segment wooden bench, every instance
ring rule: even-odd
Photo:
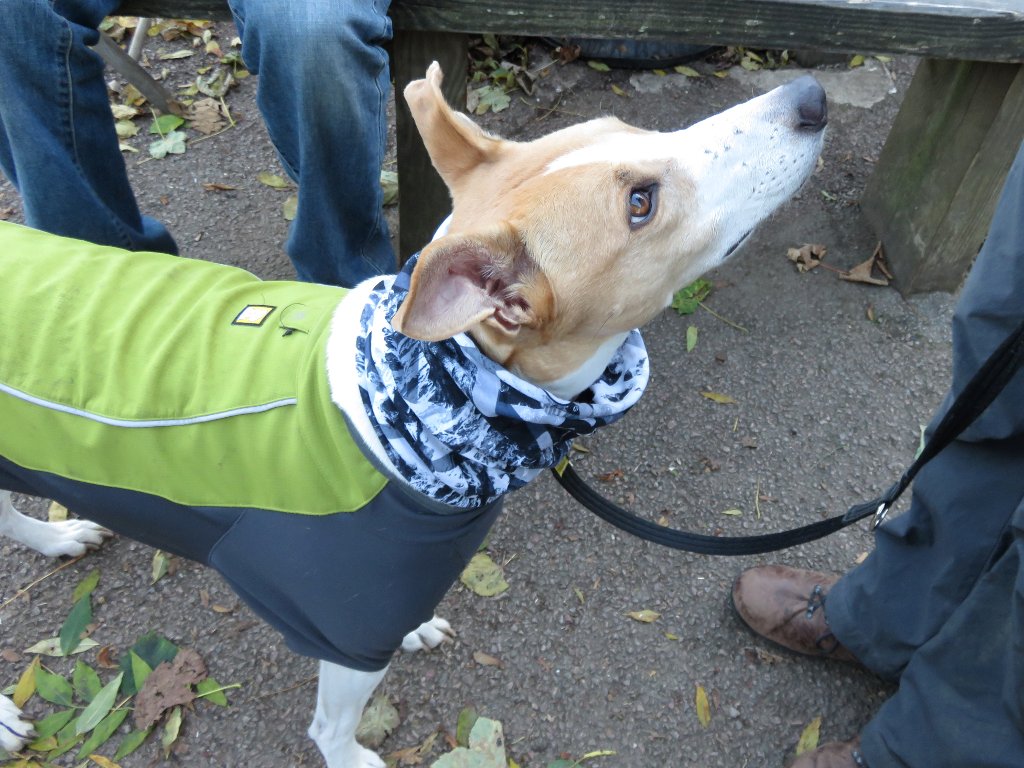
[[[446,73],[445,92],[452,104],[465,104],[467,36],[484,33],[530,36],[592,38],[673,38],[692,43],[866,54],[908,54],[922,58],[863,197],[861,207],[880,238],[902,293],[957,289],[983,241],[1005,176],[1024,136],[1024,4],[1019,0],[929,0],[912,4],[890,0],[608,0],[553,2],[549,0],[503,0],[498,4],[469,0],[393,0],[390,11],[395,27],[391,69],[398,90],[423,73],[430,60],[439,60]],[[400,202],[400,252],[403,257],[422,246],[448,209],[448,194],[431,167],[402,100],[397,100],[398,168],[402,179],[417,178],[417,183],[400,185],[415,196],[415,203]],[[225,0],[124,0],[119,12],[127,15],[184,18],[230,19]]]

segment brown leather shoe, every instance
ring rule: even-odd
[[[767,565],[749,569],[740,574],[733,586],[732,599],[734,608],[746,624],[756,633],[788,649],[803,654],[857,663],[857,659],[835,638],[827,624],[824,610],[826,594],[840,577],[818,572],[791,568],[779,565]]]
[[[867,764],[859,752],[860,739],[858,737],[848,742],[835,742],[827,744],[811,752],[805,753],[787,764],[787,768],[867,768]]]

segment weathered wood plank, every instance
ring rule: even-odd
[[[124,0],[117,10],[120,15],[144,17],[189,19],[230,20],[232,17],[226,0]]]
[[[1024,65],[925,60],[920,64],[864,194],[861,207],[884,246],[895,275],[897,288],[904,294],[938,290],[952,291],[958,288],[984,240],[1005,176],[1024,138]]]
[[[401,85],[396,94],[396,135],[399,176],[399,259],[403,262],[428,242],[438,226],[451,210],[451,201],[447,188],[432,165],[401,92]],[[392,55],[392,70],[396,83],[406,83],[422,77],[430,63],[436,59],[445,74],[442,90],[449,103],[462,110],[466,100],[468,45],[466,36],[461,34],[413,32],[397,32]]]
[[[547,0],[504,0],[500,3],[484,3],[479,0],[394,0],[390,11],[397,30],[611,38],[676,37],[693,43],[784,48],[796,47],[841,52],[907,54],[934,58],[1024,62],[1024,5],[1017,0],[928,0],[912,3],[889,0],[629,0],[579,0],[570,3]],[[122,14],[227,18],[226,2],[213,0],[125,0]]]

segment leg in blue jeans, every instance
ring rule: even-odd
[[[875,552],[865,563],[841,579],[828,594],[826,617],[834,635],[870,669],[899,681],[900,688],[861,733],[861,751],[870,768],[966,766],[973,768],[1012,768],[1024,761],[1024,372],[1020,371],[978,421],[928,464],[916,478],[910,510],[878,529]],[[964,288],[953,321],[953,385],[947,405],[989,354],[1024,318],[1024,146],[1008,178],[986,242]]]
[[[0,40],[0,168],[22,195],[27,225],[47,231],[129,249],[176,252],[174,241],[160,222],[141,215],[129,184],[108,102],[101,59],[87,46],[97,40],[99,22],[119,5],[117,0],[4,0]]]
[[[248,68],[258,75],[257,101],[286,172],[299,184],[299,207],[286,246],[301,279],[350,286],[371,275],[395,271],[396,264],[383,214],[379,176],[386,145],[386,109],[390,80],[387,54],[381,46],[392,37],[387,0],[308,0],[286,3],[275,0],[229,0],[242,41],[242,54]]]
[[[286,248],[300,279],[351,286],[372,275],[395,270],[395,261],[381,207],[379,173],[386,142],[386,102],[390,84],[387,56],[381,46],[392,35],[386,0],[306,0],[283,4],[274,0],[232,0],[231,5],[243,42],[243,56],[258,78],[258,102],[285,168],[299,185],[300,203]],[[28,225],[60,234],[136,250],[177,251],[173,240],[161,223],[139,213],[118,147],[98,56],[86,46],[97,38],[96,26],[118,6],[117,0],[5,0],[0,47],[0,168],[21,192]]]

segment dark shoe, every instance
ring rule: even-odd
[[[793,761],[787,764],[787,768],[867,768],[867,764],[863,759],[858,749],[860,741],[859,737],[847,742],[836,742],[827,744],[811,752],[802,754]]]
[[[824,608],[828,590],[838,581],[838,576],[777,565],[766,565],[743,571],[734,584],[732,594],[733,606],[745,623],[757,634],[797,653],[857,663],[857,659],[835,638],[827,624]]]

